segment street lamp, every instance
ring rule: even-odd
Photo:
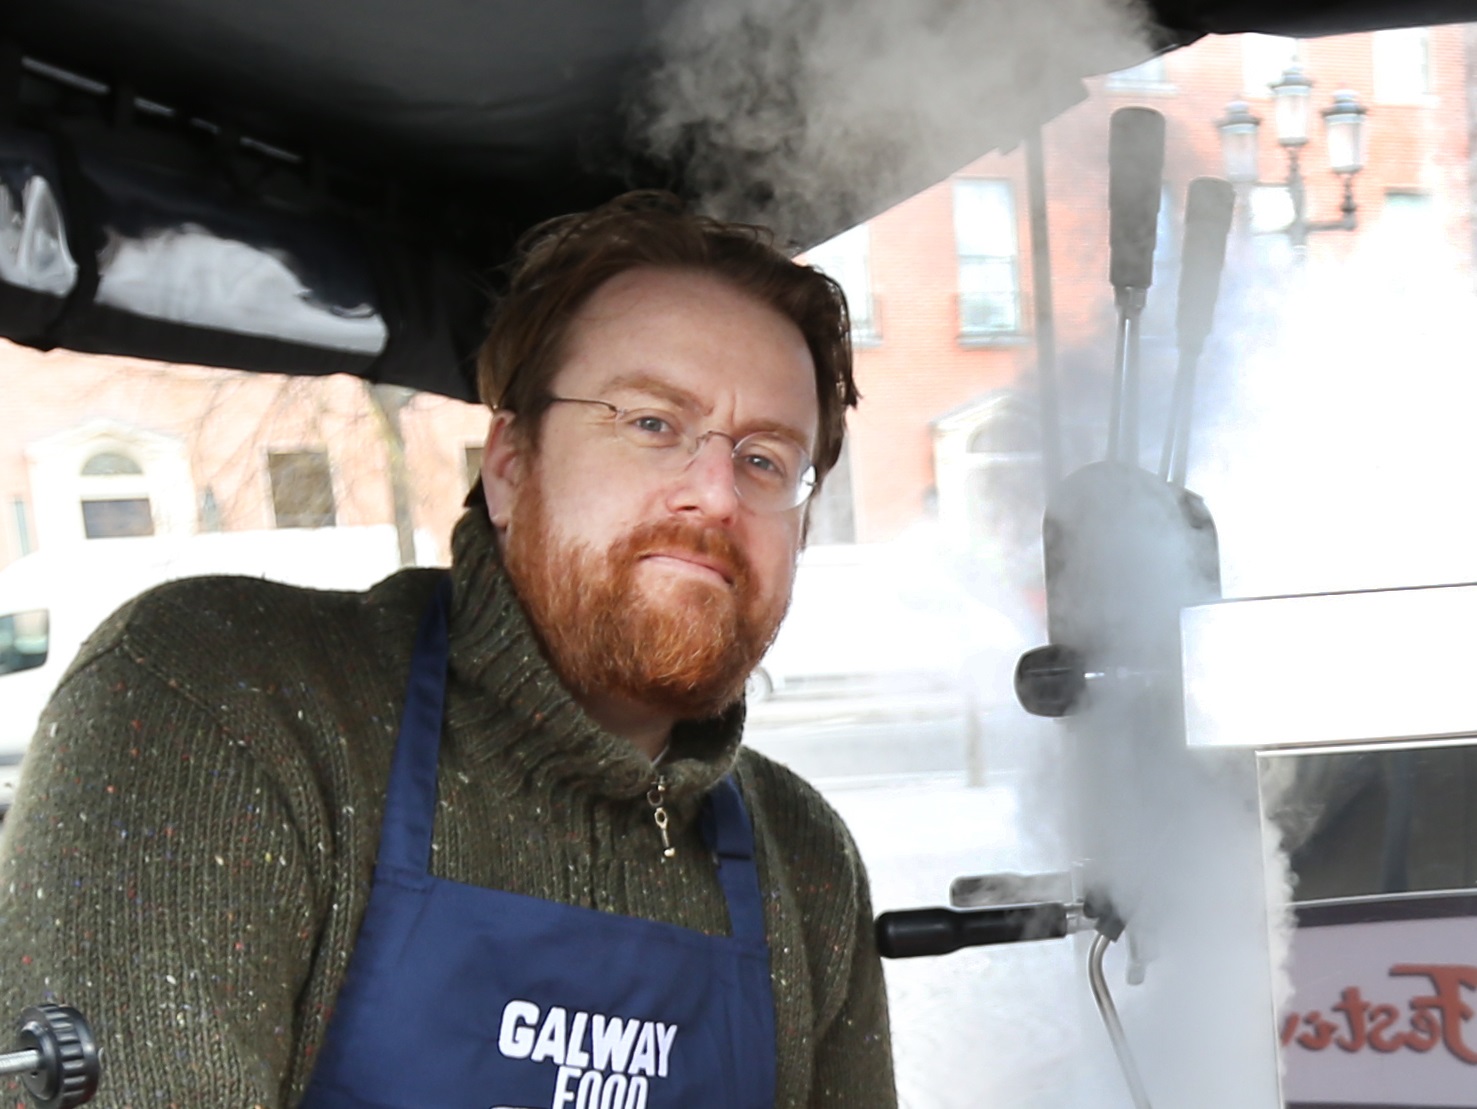
[[[1272,84],[1278,141],[1286,153],[1288,164],[1286,180],[1269,184],[1286,189],[1293,210],[1290,222],[1282,228],[1299,254],[1304,253],[1310,233],[1328,230],[1354,230],[1357,226],[1357,208],[1352,189],[1353,178],[1363,167],[1365,157],[1363,123],[1367,113],[1354,92],[1345,89],[1335,93],[1332,106],[1323,111],[1331,170],[1344,180],[1340,219],[1327,221],[1308,220],[1305,186],[1300,164],[1301,148],[1307,144],[1313,82],[1295,65],[1288,68],[1280,80]],[[1257,163],[1257,134],[1261,121],[1243,100],[1228,103],[1226,116],[1218,122],[1228,180],[1242,190],[1261,184]]]

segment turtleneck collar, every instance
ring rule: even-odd
[[[497,750],[496,757],[515,760],[531,775],[554,784],[577,786],[610,798],[634,798],[646,793],[658,773],[652,761],[626,740],[602,729],[572,698],[544,657],[501,563],[493,528],[484,507],[474,505],[461,517],[452,534],[453,597],[450,624],[451,669],[459,680],[496,699],[513,718],[508,733],[513,740]],[[713,720],[680,722],[674,729],[660,771],[666,781],[668,798],[676,802],[701,796],[732,768],[742,736],[744,708],[741,702]]]

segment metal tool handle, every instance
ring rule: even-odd
[[[876,937],[880,955],[892,959],[949,954],[964,947],[1010,943],[1066,936],[1071,930],[1071,911],[1068,906],[1057,903],[1040,903],[983,910],[957,911],[945,908],[932,908],[887,912],[876,918]]]

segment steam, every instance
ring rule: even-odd
[[[666,30],[661,54],[631,111],[634,145],[653,159],[683,166],[684,183],[712,213],[769,223],[787,240],[807,246],[931,184],[992,149],[1008,149],[1082,97],[1079,75],[1120,69],[1145,58],[1155,45],[1140,7],[1129,0],[1080,0],[1047,6],[1001,0],[737,0],[687,4]],[[1392,296],[1390,275],[1410,273],[1409,262],[1371,257],[1341,276],[1308,268],[1279,286],[1224,296],[1206,359],[1188,485],[1204,495],[1219,525],[1227,597],[1474,578],[1474,535],[1457,486],[1446,486],[1448,505],[1410,493],[1443,485],[1428,479],[1471,470],[1473,458],[1433,452],[1434,433],[1417,439],[1421,472],[1388,467],[1392,395],[1418,412],[1425,431],[1455,431],[1473,405],[1437,401],[1452,380],[1439,367],[1472,344],[1470,292],[1445,288]],[[1072,854],[1113,896],[1145,963],[1143,985],[1126,985],[1128,943],[1114,945],[1108,967],[1127,1032],[1157,1106],[1248,1109],[1276,1105],[1274,1008],[1288,998],[1291,874],[1266,813],[1279,810],[1288,780],[1268,778],[1259,795],[1254,755],[1188,751],[1178,730],[1176,691],[1157,699],[1122,685],[1100,693],[1087,716],[1059,731],[1074,781],[1064,784],[1043,777],[1014,792],[1023,823],[1039,824],[1052,803],[1077,817]],[[1041,1053],[1080,1074],[1078,1103],[1104,1109],[1128,1104],[1124,1086],[1086,992],[1078,959],[1072,962],[1079,1016],[1042,1036]],[[989,966],[1030,965],[1043,974],[1041,991],[1027,980],[1000,1023],[1040,1022],[1062,983],[1044,977],[1070,947],[1045,945],[955,956],[938,974],[989,988]],[[968,1063],[954,1056],[956,1073],[930,1072],[928,1104],[977,1104]],[[1401,518],[1411,534],[1436,538],[1419,546],[1425,564],[1411,571],[1411,543],[1388,543],[1389,524],[1363,509],[1372,498],[1384,508],[1420,504]],[[982,1058],[999,1035],[984,1026],[964,1026],[949,1041]],[[947,823],[934,805],[920,835],[963,841],[980,830]],[[1154,609],[1178,586],[1146,579],[1125,606]],[[1243,259],[1259,275],[1290,272],[1292,259]],[[1132,627],[1119,628],[1127,640],[1100,644],[1104,658],[1138,650]],[[1046,853],[1010,844],[1019,866],[1040,865]],[[997,868],[996,859],[969,857],[957,873]],[[1430,305],[1441,305],[1434,327],[1409,322]],[[910,1015],[893,992],[900,1041]],[[1349,321],[1393,323],[1377,335]],[[1350,483],[1350,461],[1366,460]]]
[[[1003,0],[741,0],[686,5],[665,29],[660,59],[633,102],[633,145],[660,162],[680,161],[689,186],[715,214],[764,222],[792,242],[808,245],[874,214],[993,149],[1011,149],[1037,126],[1083,98],[1080,77],[1136,64],[1151,53],[1149,23],[1138,0],[1072,0],[1047,6]]]
[[[1417,227],[1361,212],[1362,230],[1346,262],[1323,262],[1316,253],[1300,268],[1288,258],[1273,258],[1260,268],[1285,275],[1281,284],[1241,291],[1233,312],[1225,312],[1206,358],[1210,371],[1192,464],[1192,483],[1214,506],[1223,537],[1228,594],[1255,596],[1477,581],[1477,525],[1465,505],[1477,457],[1469,416],[1477,407],[1477,378],[1471,373],[1471,352],[1477,339],[1469,266],[1439,234],[1447,215],[1435,207]],[[1263,247],[1286,249],[1275,237]]]

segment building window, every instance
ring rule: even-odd
[[[1241,36],[1243,55],[1243,94],[1249,98],[1263,98],[1271,96],[1270,86],[1280,80],[1289,67],[1302,64],[1301,40],[1289,37],[1249,33]]]
[[[152,536],[155,532],[153,513],[144,468],[134,457],[120,449],[104,449],[88,455],[80,469],[80,503],[85,538],[90,539]]]
[[[134,459],[119,451],[103,451],[90,456],[82,468],[82,476],[111,476],[140,475],[144,473],[142,466]]]
[[[18,556],[24,556],[34,551],[34,543],[27,504],[23,497],[17,496],[12,499],[12,509],[17,545]]]
[[[870,234],[868,225],[860,224],[805,252],[805,261],[834,279],[841,285],[847,299],[853,342],[862,345],[870,345],[881,341],[870,281]]]
[[[959,179],[954,182],[954,221],[958,266],[958,308],[960,337],[967,340],[1017,334],[1021,331],[1017,226],[1014,197],[1011,182],[995,179]]]
[[[1132,67],[1117,71],[1108,75],[1106,83],[1108,90],[1166,90],[1170,88],[1164,55],[1158,55]]]
[[[331,474],[327,452],[321,451],[269,453],[268,465],[275,522],[277,528],[309,528],[335,526],[336,518]]]
[[[183,440],[99,417],[27,444],[25,451],[30,469],[30,541],[38,550],[103,537],[192,534],[196,529],[196,489]]]
[[[465,487],[469,489],[479,480],[484,454],[484,445],[480,443],[464,447],[463,458]]]
[[[152,536],[155,532],[151,506],[148,498],[123,498],[119,499],[85,499],[81,502],[85,538],[90,539]]]
[[[1403,28],[1374,32],[1373,44],[1374,97],[1376,101],[1401,103],[1418,102],[1433,93],[1429,31],[1425,28]]]
[[[819,492],[810,504],[806,542],[811,545],[849,543],[856,542],[855,518],[849,442],[843,442],[843,448],[836,464],[827,474]]]

